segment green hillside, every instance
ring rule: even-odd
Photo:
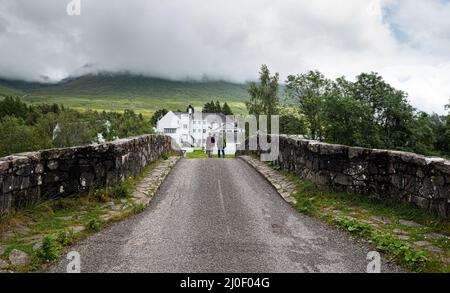
[[[56,84],[47,85],[41,84],[0,80],[0,95],[14,95],[23,96],[24,101],[31,103],[56,103],[80,110],[112,110],[119,111],[127,109],[132,109],[145,115],[150,115],[159,108],[166,108],[170,110],[185,109],[188,104],[198,107],[213,99],[227,102],[236,113],[245,113],[245,102],[248,98],[246,85],[219,81],[189,82],[173,81],[126,74],[101,74],[99,75],[88,75],[77,78],[69,79]]]

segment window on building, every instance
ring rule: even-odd
[[[187,123],[186,125],[185,123],[183,126],[184,129],[187,129],[188,127]]]
[[[176,128],[164,128],[164,133],[170,134],[171,133],[176,133]]]

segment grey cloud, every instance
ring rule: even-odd
[[[417,106],[440,112],[450,93],[444,84],[447,80],[441,77],[423,82],[421,87],[438,86],[439,90],[421,91],[417,84],[421,82],[421,68],[426,66],[428,72],[449,73],[443,64],[450,62],[449,57],[441,54],[432,44],[424,47],[415,47],[413,42],[404,44],[394,37],[393,28],[411,27],[414,21],[397,8],[410,7],[409,1],[385,0],[348,0],[334,1],[284,0],[280,1],[256,0],[237,1],[233,0],[172,0],[168,1],[146,0],[82,0],[82,16],[69,17],[66,13],[66,6],[69,0],[0,0],[0,77],[42,80],[42,76],[48,76],[53,80],[98,71],[130,71],[136,73],[172,79],[200,79],[206,77],[240,82],[255,79],[260,65],[265,63],[274,71],[280,72],[282,77],[292,73],[300,73],[310,69],[319,69],[331,77],[343,75],[352,77],[363,71],[376,71],[386,74],[388,80],[411,94],[411,99]],[[435,13],[432,33],[422,40],[432,43],[435,36],[442,38],[446,23],[442,18],[442,13],[435,11],[439,4],[423,10],[425,14]],[[434,103],[425,103],[424,91],[436,95]],[[414,66],[409,80],[401,80],[405,69]],[[382,8],[391,7],[391,19],[383,19]],[[440,46],[448,46],[449,38],[439,41]],[[404,33],[414,37],[415,26],[412,30]],[[429,52],[437,51],[430,59]],[[413,1],[425,4],[427,0]],[[426,14],[419,19],[426,19]]]

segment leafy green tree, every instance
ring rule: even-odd
[[[210,101],[212,102],[206,102],[208,103],[204,104],[202,112],[205,113],[215,113],[216,111],[216,106],[214,102],[215,101]]]
[[[335,94],[325,100],[324,111],[324,135],[327,142],[348,145],[355,145],[365,147],[370,147],[373,142],[377,140],[377,134],[376,129],[372,122],[372,117],[370,114],[370,108],[368,104],[345,95],[339,95]]]
[[[22,102],[20,98],[18,97],[15,98],[10,96],[6,96],[3,100],[0,100],[0,117],[13,116],[25,120],[29,111],[29,110],[26,104]]]
[[[286,83],[286,94],[296,101],[297,101],[301,111],[305,116],[309,124],[311,139],[323,139],[325,101],[329,95],[331,88],[331,81],[327,79],[318,71],[311,71],[305,74],[295,75],[288,76]]]
[[[225,102],[222,108],[222,113],[225,115],[234,115],[233,112],[227,103],[228,102]]]
[[[159,109],[161,110],[157,110],[153,115],[150,120],[151,125],[155,127],[157,126],[157,122],[168,113],[168,110],[166,109]]]
[[[271,75],[269,70],[266,65],[262,65],[260,72],[259,83],[251,83],[249,87],[248,92],[250,96],[250,101],[245,103],[248,111],[249,111],[249,114],[255,115],[258,120],[260,115],[267,115],[269,120],[268,121],[269,132],[270,130],[270,126],[271,116],[278,114],[279,99],[278,95],[279,85],[279,74],[277,73]]]
[[[37,128],[32,126],[26,125],[23,119],[11,116],[7,116],[0,120],[0,157],[6,156],[12,154],[50,148],[51,146],[51,141],[50,136],[44,133]]]
[[[449,100],[449,104],[445,105],[447,111],[449,111],[446,116],[444,116],[445,123],[442,132],[442,137],[438,132],[437,137],[437,149],[441,151],[448,157],[450,157],[450,102]]]
[[[382,77],[375,73],[363,73],[357,77],[357,81],[353,84],[352,91],[353,97],[359,100],[367,102],[370,106],[374,122],[379,126],[380,136],[381,141],[379,145],[374,145],[373,147],[409,149],[413,147],[410,143],[412,134],[411,130],[414,125],[414,113],[415,109],[407,102],[407,95],[403,92],[395,89],[384,81]]]
[[[432,155],[430,154],[439,155],[434,151],[437,141],[437,133],[444,131],[445,127],[445,122],[443,118],[436,114],[430,115],[421,111],[417,116],[414,122],[415,122],[411,139],[412,151],[423,154]]]
[[[81,114],[75,111],[71,110],[68,110],[61,112],[57,119],[57,123],[56,128],[53,133],[53,145],[56,147],[67,147],[92,143],[95,139],[97,134],[94,128],[88,120],[84,118]]]
[[[221,105],[219,101],[216,101],[214,108],[214,113],[222,113],[222,110]]]
[[[280,118],[280,126],[279,130],[281,134],[305,135],[307,134],[307,123],[305,117],[301,114],[299,110],[293,107],[280,107],[278,111]]]

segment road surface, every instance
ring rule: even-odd
[[[298,213],[278,195],[274,188],[258,173],[241,159],[182,159],[173,169],[153,199],[150,207],[143,213],[114,224],[102,231],[82,241],[72,248],[81,254],[81,272],[220,272],[224,273],[239,272],[257,273],[272,272],[365,272],[368,262],[366,257],[371,248],[365,244],[356,242],[346,233],[327,226],[319,221]],[[60,262],[49,269],[50,272],[65,272],[68,261],[64,257]],[[383,261],[382,272],[398,272],[398,267]]]

